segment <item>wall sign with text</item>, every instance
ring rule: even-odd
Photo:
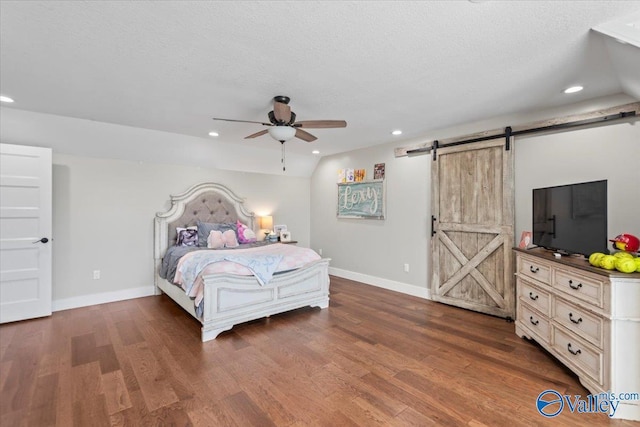
[[[338,195],[337,218],[354,218],[385,219],[385,180],[348,183],[338,183]]]

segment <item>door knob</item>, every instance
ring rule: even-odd
[[[49,239],[45,237],[44,237],[39,240],[31,243],[44,243],[42,244],[48,243]]]

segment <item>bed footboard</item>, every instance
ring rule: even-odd
[[[262,286],[258,284],[255,278],[251,276],[245,277],[226,274],[214,274],[203,276],[205,289],[204,294],[205,298],[203,311],[202,342],[214,339],[222,332],[230,329],[236,324],[307,306],[326,308],[329,304],[329,278],[328,271],[329,259],[322,259],[309,264],[303,268],[275,275],[267,286]]]

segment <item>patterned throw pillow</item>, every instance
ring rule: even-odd
[[[183,228],[177,227],[177,235],[176,246],[198,246],[198,231],[196,226],[190,226],[192,227]]]
[[[257,242],[256,233],[238,220],[236,224],[237,226],[237,233],[238,241],[240,244]]]

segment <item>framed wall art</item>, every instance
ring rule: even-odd
[[[384,180],[370,181],[348,183],[338,183],[337,218],[356,218],[379,219],[385,219],[385,184]]]

